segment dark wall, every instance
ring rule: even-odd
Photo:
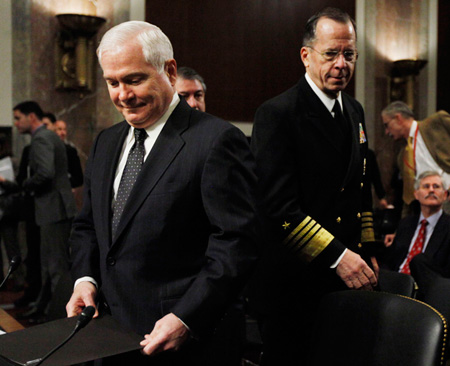
[[[438,15],[438,47],[437,88],[437,110],[445,110],[450,112],[450,70],[449,66],[450,54],[450,29],[448,24],[450,17],[450,0],[439,0],[438,7],[439,10]]]
[[[294,85],[305,71],[300,59],[300,51],[304,24],[310,16],[327,6],[336,6],[336,1],[324,0],[307,1],[291,0],[228,0],[224,1],[212,0],[199,0],[195,1],[183,0],[147,0],[146,11],[146,20],[160,27],[171,40],[178,66],[190,66],[203,76],[207,85],[206,103],[208,112],[228,120],[237,121],[252,121],[256,109],[261,103]],[[338,5],[353,17],[355,16],[355,0],[341,0]],[[348,90],[353,95],[353,85],[349,85]]]

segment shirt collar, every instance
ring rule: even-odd
[[[38,131],[45,128],[46,130],[46,125],[44,124],[42,124],[34,130],[31,134],[33,137],[37,132]]]
[[[435,227],[443,212],[443,211],[441,208],[439,211],[432,215],[427,218],[426,218],[429,227]],[[425,218],[422,213],[420,214],[419,223]]]
[[[145,129],[148,135],[154,131],[158,130],[160,131],[169,118],[170,116],[178,105],[180,101],[180,97],[179,96],[175,91],[171,102],[166,112],[161,116],[159,120],[154,123],[146,128]],[[134,127],[132,127],[129,136],[134,136]]]
[[[416,130],[418,126],[418,124],[416,120],[414,120],[411,125],[409,133],[409,137],[413,138],[414,140]]]
[[[336,99],[339,101],[341,107],[342,113],[343,111],[342,95],[339,91],[337,98],[332,98],[331,98],[318,87],[306,72],[305,77],[309,85],[325,106],[328,110],[331,113],[334,106],[335,102]]]

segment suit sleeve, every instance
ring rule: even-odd
[[[75,219],[72,226],[72,232],[70,238],[70,246],[72,250],[72,259],[73,263],[71,268],[73,280],[86,276],[94,278],[99,285],[101,285],[101,278],[99,266],[100,261],[98,245],[95,227],[92,213],[91,196],[91,174],[92,162],[95,158],[95,154],[98,141],[102,133],[100,133],[94,143],[86,166],[85,175],[85,181],[83,192],[83,205],[81,211]]]
[[[307,215],[302,211],[299,187],[299,180],[309,178],[300,176],[301,172],[293,156],[294,152],[286,121],[296,118],[286,112],[290,108],[278,108],[273,105],[264,104],[258,110],[255,116],[252,138],[252,150],[256,158],[258,182],[258,202],[264,218],[264,227],[267,231],[271,242],[280,243],[288,255],[296,255],[303,263],[320,263],[329,267],[342,254],[346,247],[324,228],[314,218]]]
[[[70,182],[72,188],[80,187],[83,183],[83,174],[80,159],[77,152],[76,148],[75,148],[67,144],[66,149],[68,161],[68,169],[70,176]]]
[[[39,134],[34,137],[31,145],[29,159],[30,157],[30,166],[33,171],[32,176],[23,182],[23,188],[27,191],[38,191],[46,188],[48,184],[50,184],[55,175],[54,150],[54,146],[50,140]]]
[[[189,326],[195,336],[207,333],[214,323],[218,321],[232,300],[236,298],[248,277],[256,259],[256,229],[257,229],[254,194],[256,186],[256,176],[254,172],[254,160],[245,137],[242,132],[234,128],[229,128],[216,139],[204,164],[201,182],[201,195],[205,212],[211,228],[207,248],[205,254],[206,262],[193,283],[185,294],[173,309],[173,313]]]

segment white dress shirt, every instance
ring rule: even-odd
[[[413,121],[410,130],[409,136],[413,139],[412,143],[415,148],[414,150],[416,170],[416,179],[422,173],[426,171],[436,171],[441,175],[444,187],[444,189],[449,189],[450,185],[450,174],[447,173],[440,168],[431,155],[421,135],[420,131],[418,131],[416,136],[416,131],[418,127],[417,121]],[[414,140],[417,135],[417,141]]]

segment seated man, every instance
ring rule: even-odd
[[[420,215],[408,216],[401,221],[397,230],[393,244],[389,248],[386,264],[389,269],[408,274],[412,274],[419,286],[418,296],[423,295],[430,282],[437,276],[450,277],[450,216],[442,211],[442,206],[447,198],[448,192],[443,186],[442,177],[436,171],[426,171],[419,176],[414,185],[414,196],[419,201],[421,210]]]

